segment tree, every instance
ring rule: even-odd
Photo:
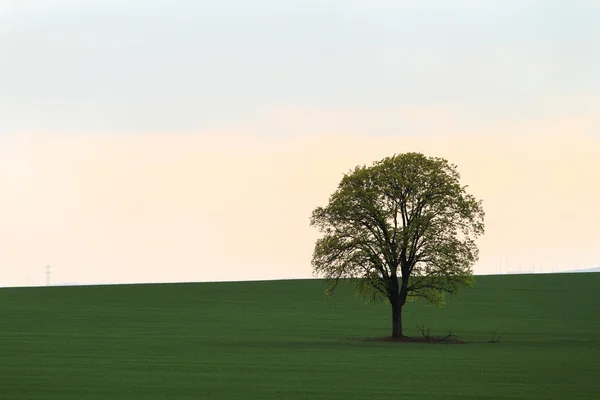
[[[484,214],[482,203],[466,192],[467,186],[460,186],[458,168],[444,159],[412,152],[392,156],[375,163],[370,167],[359,166],[344,176],[326,207],[318,207],[312,212],[311,226],[317,227],[323,235],[315,244],[312,262],[314,273],[327,279],[329,283],[326,294],[331,296],[341,279],[348,279],[355,286],[357,294],[369,301],[388,300],[392,309],[392,337],[403,337],[402,310],[408,300],[421,298],[436,305],[443,305],[445,294],[458,294],[460,289],[473,283],[472,267],[478,259],[478,251],[475,240],[484,233]]]

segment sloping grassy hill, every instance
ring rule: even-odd
[[[415,325],[422,323],[438,334],[451,330],[470,344],[462,345],[395,343],[353,340],[390,334],[390,311],[387,305],[365,305],[345,286],[332,298],[325,298],[323,281],[301,281],[26,288],[0,289],[0,399],[387,399],[462,399],[501,398],[524,399],[600,399],[600,296],[600,273],[477,277],[476,285],[442,309],[428,308],[417,302],[405,307],[405,326],[409,335],[419,335]],[[497,345],[488,342],[495,328],[507,334]]]

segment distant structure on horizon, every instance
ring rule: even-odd
[[[596,268],[583,269],[579,269],[567,271],[565,272],[580,273],[599,272],[600,272],[600,267],[594,267]]]
[[[48,264],[46,267],[46,286],[50,286],[51,268],[50,264],[49,266]]]

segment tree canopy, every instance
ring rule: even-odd
[[[392,337],[403,337],[401,314],[402,308],[407,300],[421,298],[438,305],[443,304],[445,294],[457,294],[462,286],[470,286],[473,281],[473,266],[478,259],[477,238],[484,233],[484,213],[481,202],[466,192],[467,186],[461,185],[457,166],[442,158],[426,156],[420,153],[411,152],[388,157],[369,166],[359,166],[344,176],[326,207],[318,207],[312,212],[311,225],[318,228],[323,235],[315,244],[312,263],[315,274],[327,278],[329,283],[326,293],[331,296],[341,279],[349,279],[355,286],[358,294],[369,301],[388,300],[392,307]]]

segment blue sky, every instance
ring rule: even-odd
[[[600,266],[600,217],[598,176],[600,157],[600,1],[381,1],[231,1],[0,0],[0,244],[0,287],[45,283],[45,265],[53,265],[53,283],[111,283],[295,278],[311,277],[310,260],[317,232],[308,225],[311,210],[325,203],[345,172],[398,152],[419,151],[456,163],[472,194],[484,201],[487,234],[480,240],[480,259],[474,269],[477,274],[520,271],[548,272]]]

